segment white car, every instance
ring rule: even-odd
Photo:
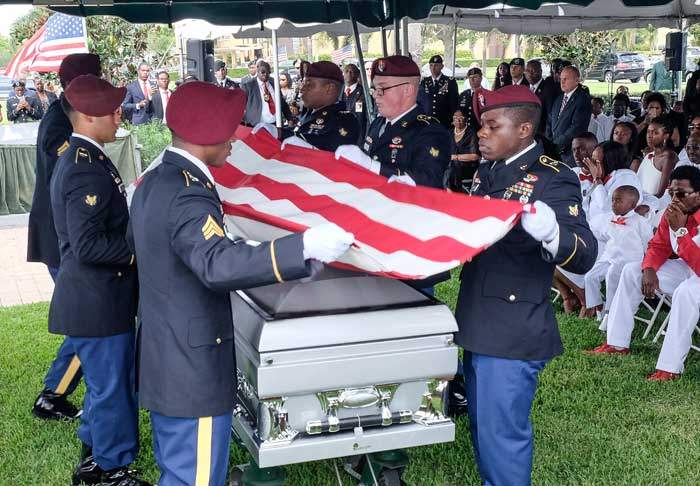
[[[459,64],[455,64],[455,73],[454,77],[457,79],[466,79],[467,77],[468,68],[460,66]],[[423,77],[427,77],[431,76],[429,65],[427,62],[421,69],[421,73]],[[442,73],[447,76],[453,76],[451,66],[449,68],[446,64],[443,68]]]

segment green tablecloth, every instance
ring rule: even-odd
[[[23,213],[30,211],[35,181],[36,145],[21,143],[4,143],[0,138],[0,215]],[[106,145],[106,153],[115,164],[127,186],[138,176],[136,166],[136,135],[126,131],[120,131],[119,136],[115,142]]]

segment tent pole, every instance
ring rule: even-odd
[[[381,34],[382,46],[382,52],[384,57],[388,57],[387,39],[386,35],[386,30],[384,26],[381,26],[380,30]]]
[[[273,57],[273,65],[274,69],[273,73],[274,87],[274,98],[276,110],[275,111],[276,123],[277,129],[281,131],[282,124],[281,95],[279,79],[279,68],[278,49],[277,34],[276,29],[271,29]]]
[[[410,57],[408,46],[408,22],[407,18],[402,18],[401,21],[402,54]]]
[[[352,25],[356,51],[358,60],[360,65],[359,67],[360,75],[363,87],[364,100],[368,119],[368,125],[373,121],[372,104],[371,96],[369,90],[370,88],[365,68],[364,67],[364,58],[362,50],[361,39],[355,18],[353,14],[351,2],[353,0],[348,0],[347,3],[348,7],[349,19]]]
[[[397,0],[392,0],[391,14],[393,18],[394,26],[394,54],[397,55],[401,54],[400,49],[400,20],[397,14]]]
[[[456,15],[454,15],[454,27],[452,39],[452,67],[451,65],[452,73],[452,77],[455,77],[456,61],[457,39],[457,31],[458,27]]]

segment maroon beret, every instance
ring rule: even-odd
[[[532,105],[541,106],[541,102],[538,96],[533,93],[528,87],[520,85],[508,85],[493,91],[481,88],[476,90],[473,102],[474,113],[478,118],[483,113],[492,109],[528,105]]]
[[[87,74],[79,76],[72,80],[64,92],[67,99],[74,110],[89,116],[101,117],[113,114],[119,107],[124,100],[126,93],[126,88],[122,88],[114,87],[111,83],[92,74]]]
[[[240,89],[224,89],[214,84],[198,81],[191,81],[183,84],[175,90],[167,105],[166,112],[167,125],[177,136],[190,143],[198,145],[215,145],[231,140],[242,119],[246,107],[247,95]]]
[[[78,53],[66,56],[61,63],[58,73],[62,86],[66,87],[72,80],[78,76],[86,74],[92,74],[99,77],[101,76],[101,64],[99,56],[95,54],[85,53]]]
[[[372,63],[371,76],[372,80],[376,76],[414,77],[420,77],[420,70],[416,63],[409,57],[400,55],[395,55],[377,59]]]
[[[311,64],[308,68],[306,73],[306,77],[311,77],[334,80],[342,84],[344,80],[342,72],[338,66],[334,63],[329,61],[319,61]]]

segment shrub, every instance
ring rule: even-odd
[[[164,148],[170,144],[172,140],[170,131],[167,126],[159,120],[155,120],[147,124],[135,125],[126,124],[125,127],[135,133],[138,142],[141,146],[141,160],[142,170],[145,170],[148,166]]]

